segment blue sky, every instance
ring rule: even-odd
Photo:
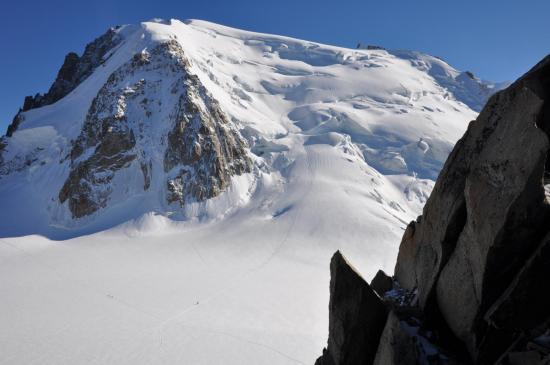
[[[471,71],[483,78],[496,81],[516,79],[550,51],[550,30],[548,18],[550,11],[550,1],[544,0],[476,0],[447,1],[443,0],[328,1],[324,0],[311,1],[289,0],[269,1],[253,0],[195,0],[191,1],[161,0],[149,1],[111,0],[81,1],[53,0],[45,1],[29,0],[23,1],[5,0],[0,3],[0,42],[2,49],[0,60],[0,135],[4,131],[26,95],[47,91],[68,51],[82,52],[85,44],[104,32],[109,26],[137,22],[153,18],[203,19],[234,27],[262,32],[279,34],[353,48],[359,42],[379,45],[393,49],[414,49],[441,57],[458,69]]]

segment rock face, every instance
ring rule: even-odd
[[[80,134],[73,144],[70,154],[70,173],[59,193],[59,202],[67,202],[74,219],[92,214],[106,205],[113,192],[113,179],[118,172],[125,169],[142,174],[142,190],[147,190],[154,178],[166,187],[166,200],[168,204],[176,202],[182,206],[189,202],[202,201],[216,196],[228,186],[231,176],[251,171],[252,164],[246,153],[244,141],[220,109],[218,104],[206,91],[197,77],[189,73],[189,64],[180,45],[175,41],[168,41],[147,52],[138,54],[111,75],[92,103]],[[151,153],[150,149],[159,146],[158,139],[163,150]],[[153,97],[159,95],[171,95],[161,101]],[[163,166],[162,171],[152,171],[154,166]]]
[[[328,341],[327,349],[323,351],[323,356],[317,360],[316,365],[365,364],[372,363],[376,354],[380,337],[386,321],[387,309],[380,298],[338,251],[332,258],[330,267],[331,271],[329,315],[329,330],[331,334]]]
[[[550,320],[550,292],[547,282],[550,272],[550,209],[548,197],[550,110],[550,55],[507,89],[494,95],[452,151],[425,206],[422,216],[408,226],[402,240],[395,270],[396,285],[415,295],[414,303],[421,315],[417,317],[438,336],[440,344],[455,344],[449,347],[457,357],[478,364],[545,364],[550,362],[550,345],[547,339]],[[377,364],[408,364],[415,353],[413,346],[397,324],[394,316],[390,315],[378,351]]]

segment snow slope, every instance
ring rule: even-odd
[[[10,163],[10,173],[0,176],[0,261],[0,289],[4,296],[0,304],[0,364],[172,364],[312,364],[324,345],[327,329],[328,265],[331,254],[339,248],[368,279],[381,267],[391,274],[404,226],[419,213],[450,150],[487,96],[481,83],[461,83],[461,73],[437,58],[414,52],[345,49],[284,37],[248,32],[196,20],[181,22],[173,19],[122,27],[119,31],[123,39],[105,62],[71,93],[54,104],[23,113],[24,120],[9,141],[2,158]],[[180,208],[162,203],[161,185],[140,193],[122,190],[105,208],[85,219],[73,220],[57,197],[70,168],[62,159],[81,130],[90,104],[110,75],[135,55],[168,40],[178,40],[195,74],[246,139],[255,168],[252,173],[234,177],[229,189],[215,198]],[[121,185],[133,173],[128,172],[120,180]],[[163,94],[147,96],[165,100]],[[160,123],[158,118],[146,123]]]

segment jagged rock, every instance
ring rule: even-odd
[[[389,291],[393,288],[393,279],[386,274],[383,270],[379,270],[375,276],[372,280],[370,286],[380,297],[384,297],[385,293]]]
[[[329,317],[329,334],[328,345],[322,356],[317,360],[316,365],[371,364],[374,359],[378,346],[379,340],[385,324],[387,315],[387,310],[383,302],[368,284],[346,260],[339,251],[333,255],[330,266],[331,270]]]
[[[68,200],[69,208],[74,218],[80,218],[96,211],[101,208],[106,206],[110,192],[109,182],[112,180],[116,171],[128,166],[137,156],[129,151],[135,146],[135,138],[133,132],[119,125],[120,129],[118,131],[110,130],[100,141],[91,157],[77,164],[71,171],[59,194],[59,199],[62,204]],[[111,124],[111,129],[115,126]]]
[[[379,345],[373,365],[458,365],[464,363],[451,357],[427,337],[431,332],[423,329],[421,321],[416,318],[396,312],[392,310],[389,315],[383,332],[381,336]]]
[[[177,202],[182,206],[189,201],[202,201],[216,196],[228,186],[232,176],[251,171],[252,163],[247,155],[245,142],[224,115],[216,101],[208,94],[198,78],[189,72],[190,65],[177,41],[168,41],[147,52],[138,53],[128,62],[115,71],[101,89],[90,107],[80,135],[74,142],[70,153],[71,171],[59,194],[59,202],[67,202],[73,218],[80,218],[91,214],[106,205],[112,194],[114,179],[119,171],[135,166],[129,173],[142,173],[143,185],[139,188],[146,191],[155,179],[164,179],[167,203]],[[154,171],[151,156],[160,156],[164,171]],[[153,154],[149,151],[160,140],[165,149]],[[148,95],[171,95],[163,100],[151,100]]]
[[[83,81],[99,66],[105,61],[109,52],[120,43],[121,39],[117,33],[118,27],[112,27],[105,33],[87,45],[81,57],[72,51],[67,54],[55,80],[48,91],[44,95],[38,93],[34,96],[26,96],[22,108],[8,127],[6,134],[9,138],[15,131],[23,119],[19,118],[21,111],[26,111],[54,103],[70,93],[73,90]]]
[[[15,131],[16,131],[20,124],[24,121],[24,117],[20,110],[13,119],[11,123],[9,124],[7,129],[6,134],[7,137],[11,137]]]
[[[386,50],[385,48],[380,46],[374,45],[367,45],[362,43],[358,43],[356,47],[358,49],[375,50]]]
[[[250,163],[244,151],[244,143],[237,133],[229,128],[227,119],[221,111],[218,104],[208,95],[196,76],[190,75],[187,81],[187,95],[181,96],[175,118],[176,122],[173,129],[168,133],[168,146],[165,153],[164,162],[164,171],[168,172],[179,166],[180,170],[176,177],[167,181],[169,193],[168,202],[178,202],[183,206],[189,198],[200,201],[214,197],[228,185],[232,175],[240,175],[246,172],[250,172]],[[202,112],[193,101],[195,95],[200,95],[206,104],[208,113]]]
[[[114,27],[87,45],[81,57],[74,52],[70,52],[66,55],[63,63],[54,82],[47,93],[43,95],[38,94],[34,97],[26,97],[23,109],[25,111],[54,103],[68,94],[90,75],[95,69],[105,61],[105,57],[121,40],[116,31],[119,27]]]
[[[531,299],[538,284],[536,277],[543,277],[544,271],[523,266],[548,229],[546,223],[550,215],[542,184],[549,145],[547,133],[549,128],[550,58],[546,58],[531,71],[507,89],[493,96],[477,119],[471,123],[465,135],[458,143],[449,157],[419,220],[408,226],[401,245],[395,271],[398,282],[408,289],[418,288],[420,307],[427,312],[440,312],[456,336],[466,343],[473,356],[489,363],[512,341],[520,323],[524,323],[522,330],[549,315],[548,306],[544,304],[536,308],[538,301]],[[525,276],[516,278],[516,286],[501,298],[503,292],[520,270]],[[481,320],[490,305],[494,307],[486,317],[486,321]],[[544,262],[543,255],[529,261]],[[508,296],[515,291],[513,299]],[[547,303],[543,294],[542,303]],[[489,340],[498,337],[498,341]]]
[[[542,67],[537,67],[507,90],[493,97],[474,124],[492,130],[472,164],[466,178],[464,194],[467,213],[466,225],[458,240],[457,247],[442,272],[437,284],[437,300],[439,308],[454,333],[466,343],[472,354],[476,353],[485,329],[479,329],[479,318],[504,290],[533,251],[537,243],[548,230],[547,224],[550,212],[542,184],[549,144],[545,129],[550,127],[550,121],[543,118],[546,99],[550,93],[550,57]]]
[[[550,69],[550,59],[546,59],[531,72],[508,89],[493,96],[476,121],[472,123],[449,157],[425,207],[422,219],[408,229],[401,246],[395,271],[397,280],[408,289],[418,288],[420,306],[425,309],[434,303],[434,286],[437,281],[437,304],[454,333],[465,342],[469,338],[480,310],[486,309],[510,281],[512,276],[530,253],[541,234],[540,230],[549,214],[541,182],[544,171],[548,142],[543,107],[547,89],[547,74]],[[471,352],[477,346],[470,343]]]

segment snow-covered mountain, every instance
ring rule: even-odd
[[[24,359],[23,363],[45,362],[56,363],[171,363],[313,363],[327,335],[326,290],[328,279],[326,264],[335,249],[343,250],[367,276],[380,267],[392,273],[399,240],[407,223],[418,216],[447,155],[482,105],[497,88],[432,56],[414,52],[340,48],[285,37],[248,32],[201,21],[150,21],[114,28],[88,46],[83,55],[69,54],[48,94],[26,98],[24,107],[0,141],[0,223],[2,270],[0,286],[8,299],[0,305],[5,331],[0,331],[4,360]],[[52,240],[73,238],[61,243]]]

